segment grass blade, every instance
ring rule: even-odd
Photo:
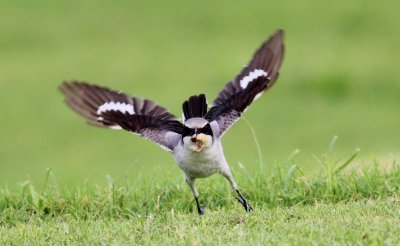
[[[296,166],[295,164],[291,166],[286,177],[285,182],[285,189],[287,192],[287,189],[289,185],[291,179],[295,170],[296,170],[297,164]]]
[[[245,118],[243,116],[242,120],[243,119],[249,127],[251,131],[253,139],[255,143],[259,160],[259,167],[261,172],[263,172],[264,163],[262,153],[258,139],[257,139],[255,130],[251,123]]]
[[[333,174],[337,174],[338,173],[350,164],[356,157],[359,153],[360,151],[359,147],[358,149],[356,149],[354,153],[342,164],[338,166],[337,166],[333,172]]]
[[[336,134],[331,141],[328,147],[328,154],[332,152],[334,147],[336,144],[338,137]]]

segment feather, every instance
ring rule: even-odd
[[[191,96],[188,100],[184,102],[182,106],[185,120],[187,120],[191,118],[202,118],[206,115],[207,111],[207,105],[206,98],[204,94],[200,94],[200,95]]]

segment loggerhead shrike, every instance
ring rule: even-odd
[[[284,53],[283,30],[278,30],[256,51],[251,61],[234,79],[228,82],[208,109],[205,94],[192,96],[183,103],[183,116],[182,123],[164,108],[151,100],[134,97],[99,86],[76,81],[64,82],[59,88],[64,95],[66,103],[75,111],[86,119],[90,124],[101,127],[115,129],[121,129],[132,132],[156,143],[166,150],[172,153],[178,166],[185,173],[185,180],[194,195],[199,215],[204,215],[204,206],[199,203],[199,194],[195,185],[196,178],[204,178],[217,173],[225,177],[238,195],[237,199],[244,207],[247,212],[254,210],[241,193],[232,175],[224,155],[221,143],[221,139],[224,134],[240,117],[252,102],[261,96],[263,92],[272,86],[278,77]]]

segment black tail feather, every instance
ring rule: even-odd
[[[191,96],[188,100],[183,103],[183,110],[184,116],[186,120],[191,118],[200,117],[202,118],[206,115],[207,111],[207,105],[206,98],[204,94],[200,94],[200,95]]]

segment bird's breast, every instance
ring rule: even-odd
[[[180,168],[187,174],[193,177],[207,177],[219,171],[222,164],[223,164],[224,158],[222,150],[219,145],[215,145],[211,148],[207,148],[200,152],[195,151],[182,147],[178,147],[174,152],[174,156],[177,163]]]

